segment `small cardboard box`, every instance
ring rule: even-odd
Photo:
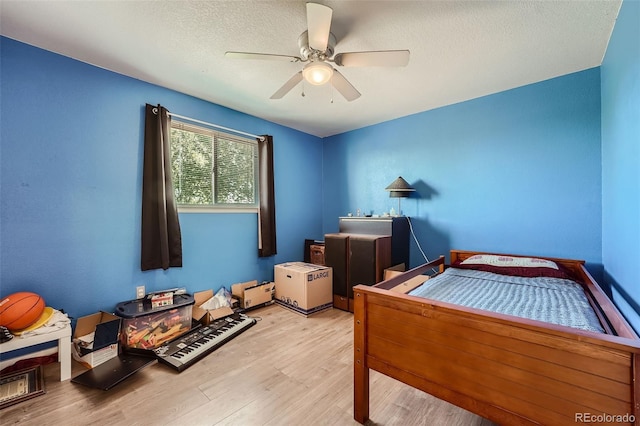
[[[419,275],[405,281],[402,283],[390,289],[390,291],[394,292],[398,292],[406,294],[417,287],[421,285],[431,277],[424,275]],[[387,280],[403,273],[404,272],[395,270],[391,269],[385,269],[384,274],[384,280]]]
[[[151,295],[151,304],[152,308],[156,308],[166,306],[173,305],[173,292],[165,292],[163,293],[159,293]]]
[[[265,282],[258,284],[257,280],[247,282],[234,284],[232,286],[232,295],[240,299],[241,305],[240,305],[244,310],[260,307],[272,303],[275,284],[272,282]]]
[[[310,246],[310,263],[325,266],[325,245],[314,244]]]
[[[213,297],[213,290],[204,290],[206,291],[196,292],[194,295],[195,302],[192,308],[192,318],[205,325],[209,324],[216,319],[233,314],[233,309],[230,307],[223,307],[213,310],[206,310],[199,307]]]
[[[75,360],[84,366],[89,369],[93,368],[109,360],[118,356],[119,352],[117,343],[109,345],[103,348],[90,352],[83,356],[79,353],[78,347],[72,343],[72,355]]]
[[[99,312],[91,315],[79,318],[77,321],[73,337],[72,352],[75,359],[89,368],[92,368],[118,355],[118,339],[120,331],[121,321],[120,317],[104,312]],[[80,340],[86,342],[86,344],[80,344]]]
[[[324,266],[300,262],[291,262],[274,266],[276,303],[281,305],[305,316],[313,314],[332,307],[333,303],[332,276],[332,268]]]

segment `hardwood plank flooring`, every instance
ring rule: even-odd
[[[305,318],[275,304],[249,313],[259,320],[256,325],[180,374],[161,364],[153,364],[107,392],[59,380],[58,364],[45,365],[45,394],[0,411],[0,424],[45,425],[165,425],[169,426],[204,425],[359,425],[353,419],[353,316],[349,313],[333,309]],[[370,425],[459,425],[492,426],[491,422],[378,373],[371,371]],[[74,362],[72,375],[81,374],[85,368]]]

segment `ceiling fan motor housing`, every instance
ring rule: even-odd
[[[329,33],[329,36],[327,45],[327,49],[323,52],[313,49],[309,46],[308,35],[308,31],[304,31],[298,38],[298,46],[299,44],[301,58],[305,61],[310,60],[321,60],[323,61],[332,57],[334,53],[334,49],[336,44],[336,39],[333,33]]]

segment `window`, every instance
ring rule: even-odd
[[[256,141],[173,120],[171,134],[171,158],[173,181],[176,199],[181,210],[210,210],[214,208],[256,209],[258,205],[258,153]]]

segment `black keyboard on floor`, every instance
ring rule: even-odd
[[[232,315],[216,320],[210,324],[192,330],[177,339],[167,343],[154,349],[158,361],[171,367],[180,372],[187,368],[217,349],[221,346],[234,338],[255,324],[256,320],[240,313],[234,313]]]

